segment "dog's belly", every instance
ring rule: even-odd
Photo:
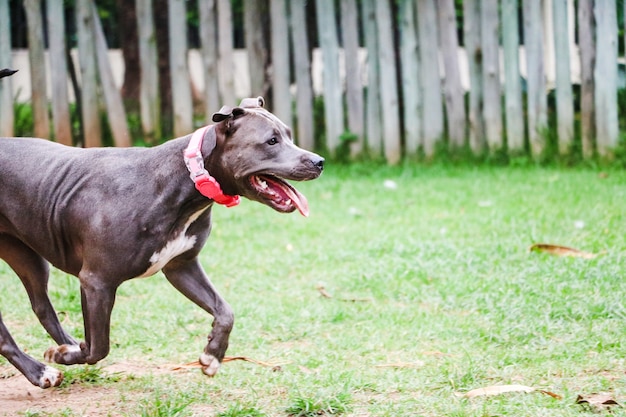
[[[186,234],[187,230],[192,223],[197,220],[200,215],[206,211],[208,207],[205,207],[191,215],[180,232],[172,239],[166,242],[164,246],[159,250],[153,253],[149,260],[150,265],[146,271],[138,277],[140,278],[152,276],[170,262],[171,260],[193,248],[197,239],[194,235],[189,236]]]

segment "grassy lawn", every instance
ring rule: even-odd
[[[228,354],[281,365],[270,367],[242,361],[226,362],[214,380],[202,376],[199,370],[171,370],[173,366],[196,360],[204,345],[211,318],[171,288],[161,275],[123,284],[113,314],[112,351],[101,367],[65,367],[70,384],[54,391],[60,401],[87,386],[92,392],[105,391],[115,402],[97,415],[128,416],[306,416],[321,415],[364,416],[576,416],[596,414],[576,403],[576,396],[602,392],[626,404],[626,279],[626,172],[615,170],[515,168],[450,168],[418,166],[395,168],[361,165],[331,168],[318,180],[298,186],[309,199],[312,216],[281,215],[248,200],[235,209],[215,208],[213,233],[201,258],[215,285],[235,309],[236,321]],[[51,342],[33,316],[21,285],[5,264],[0,264],[0,310],[18,343],[38,359]],[[79,336],[82,332],[77,280],[54,271],[50,291],[66,326]],[[560,400],[538,392],[467,398],[460,396],[475,388],[517,383],[560,395]],[[599,254],[595,259],[563,257],[527,251],[536,242],[560,244]],[[79,404],[55,409],[24,407],[23,416],[92,416]],[[144,372],[109,373],[106,366],[130,362]],[[626,415],[625,409],[615,408],[612,415]],[[0,358],[0,370],[12,369]]]

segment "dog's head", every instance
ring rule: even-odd
[[[215,123],[216,145],[209,158],[212,175],[217,179],[226,194],[243,196],[249,199],[263,203],[280,212],[292,212],[298,209],[303,216],[308,216],[308,204],[306,198],[285,180],[302,181],[318,178],[323,170],[324,160],[321,156],[300,148],[294,144],[290,128],[273,114],[263,108],[264,102],[262,97],[244,99],[238,107],[224,107],[212,116]]]

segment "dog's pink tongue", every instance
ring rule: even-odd
[[[305,217],[309,217],[309,209],[308,202],[305,196],[295,189],[291,187],[287,187],[287,192],[290,198],[300,213]]]

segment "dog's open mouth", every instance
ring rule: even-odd
[[[253,175],[249,177],[250,184],[257,193],[264,198],[269,205],[276,210],[285,213],[294,211],[296,208],[306,218],[309,214],[309,209],[306,197],[285,181],[282,179],[272,175]]]

